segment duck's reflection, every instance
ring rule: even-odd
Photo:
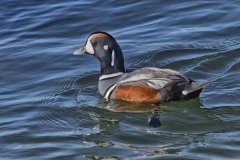
[[[152,116],[151,114],[151,118],[150,116],[148,123],[150,128],[151,127],[156,128],[161,126],[160,117],[160,115],[158,111],[153,111]]]
[[[152,114],[147,119],[149,127],[151,127],[156,128],[161,126],[160,117],[160,105],[154,104],[135,103],[132,103],[120,101],[112,101],[108,103],[107,104],[104,108],[105,109],[110,110],[114,112],[118,112],[135,113],[147,113]]]

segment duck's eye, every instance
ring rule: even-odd
[[[97,44],[97,42],[92,42],[92,46],[95,47]]]

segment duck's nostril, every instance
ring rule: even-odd
[[[72,54],[76,55],[79,55],[86,54],[86,52],[85,47],[83,47],[77,50]]]

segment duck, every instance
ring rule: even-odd
[[[198,97],[202,91],[203,88],[207,86],[216,80],[210,80],[206,82],[197,82],[187,77],[179,72],[175,70],[163,68],[151,67],[143,67],[132,71],[128,71],[125,67],[124,63],[124,59],[122,50],[114,37],[108,33],[99,31],[101,32],[97,32],[91,33],[88,37],[84,46],[77,50],[72,54],[77,55],[89,55],[94,57],[98,59],[100,63],[100,68],[101,74],[99,78],[98,85],[98,90],[101,96],[102,96],[107,100],[116,100],[139,103],[147,103],[154,104],[171,101],[178,101],[192,99]]]

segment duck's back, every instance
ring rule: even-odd
[[[145,68],[138,69],[126,74],[118,83],[118,85],[146,85],[153,88],[157,90],[159,90],[170,85],[173,85],[179,83],[188,83],[189,81],[187,77],[176,71],[169,69],[163,69],[151,67],[143,67]]]

